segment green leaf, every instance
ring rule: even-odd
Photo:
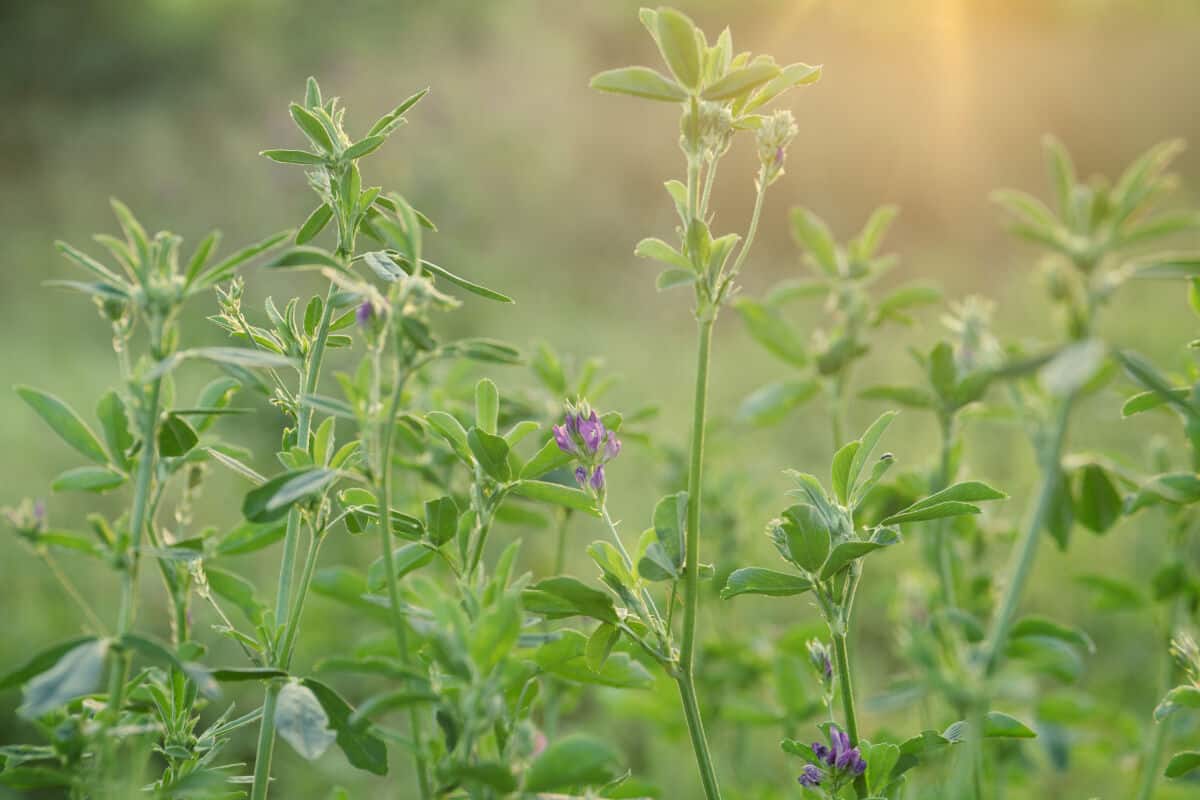
[[[426,531],[430,539],[436,546],[440,546],[454,537],[457,531],[459,512],[457,505],[453,498],[449,496],[443,496],[432,500],[425,501],[424,506]]]
[[[558,447],[554,439],[550,438],[528,462],[521,469],[520,475],[521,479],[539,478],[549,472],[566,466],[571,462],[572,456]]]
[[[1186,387],[1173,388],[1166,396],[1154,391],[1145,391],[1132,396],[1126,400],[1122,407],[1122,416],[1126,418],[1170,403],[1174,405],[1187,404],[1191,390]]]
[[[898,386],[875,386],[861,391],[859,396],[865,399],[885,401],[910,408],[923,409],[931,409],[935,407],[935,400],[924,390],[916,387]]]
[[[0,677],[0,692],[22,684],[53,667],[69,652],[84,644],[97,641],[95,636],[84,636],[70,639],[47,648],[30,657],[24,664]]]
[[[1097,464],[1088,464],[1079,471],[1077,489],[1075,496],[1075,514],[1080,523],[1093,532],[1103,533],[1110,529],[1121,516],[1123,499],[1105,469]]]
[[[1166,377],[1162,375],[1152,363],[1132,351],[1115,351],[1114,356],[1132,380],[1147,390],[1159,396],[1164,403],[1168,403],[1190,416],[1195,416],[1196,412],[1190,403],[1186,394],[1181,396]]]
[[[701,71],[701,60],[696,27],[688,17],[673,9],[664,7],[658,10],[656,21],[656,40],[664,59],[677,80],[684,86],[693,90],[700,89]]]
[[[864,750],[863,755],[867,765],[866,777],[868,789],[872,794],[880,797],[884,797],[884,791],[888,785],[890,776],[900,757],[900,748],[895,744],[884,742],[871,744],[868,749],[863,747],[860,742],[860,749]]]
[[[1140,279],[1187,279],[1200,277],[1200,254],[1164,254],[1140,260],[1132,266],[1132,277]]]
[[[762,386],[744,399],[735,415],[738,421],[757,426],[765,426],[777,423],[786,417],[788,413],[806,402],[817,394],[820,388],[819,383],[812,379],[778,381]]]
[[[205,571],[209,585],[216,594],[237,606],[251,623],[257,625],[261,622],[266,608],[256,597],[254,584],[245,578],[230,571],[207,565]]]
[[[880,525],[894,525],[911,522],[924,521],[946,517],[980,513],[979,509],[970,503],[992,500],[1003,499],[1008,496],[980,481],[968,481],[958,483],[916,502],[904,509],[883,519]]]
[[[702,97],[706,100],[715,101],[729,100],[749,92],[766,83],[781,74],[780,68],[773,64],[759,62],[739,69],[732,70],[723,77],[707,87],[702,93]]]
[[[856,559],[874,551],[893,544],[898,540],[887,541],[850,541],[840,543],[832,550],[820,571],[821,581],[830,579]]]
[[[1182,685],[1171,689],[1155,709],[1153,714],[1155,722],[1161,722],[1177,710],[1184,709],[1200,709],[1200,688],[1192,685]]]
[[[1075,577],[1075,581],[1092,592],[1096,608],[1101,611],[1117,611],[1136,610],[1145,606],[1146,600],[1137,587],[1127,582],[1106,576],[1093,574],[1083,574]]]
[[[429,88],[425,88],[408,97],[395,108],[376,122],[368,132],[368,136],[390,133],[402,119],[404,114],[429,92]]]
[[[277,269],[327,267],[340,271],[345,271],[345,265],[334,255],[319,247],[303,245],[298,245],[283,252],[264,266],[269,269]]]
[[[809,591],[813,584],[807,579],[800,576],[757,567],[740,568],[731,573],[721,592],[721,598],[726,599],[743,594],[753,594],[771,596],[791,596]]]
[[[648,688],[653,685],[653,677],[640,663],[630,658],[629,654],[622,652],[613,652],[599,670],[592,669],[588,662],[586,653],[587,637],[579,631],[567,629],[559,632],[560,637],[541,646],[534,654],[534,660],[541,669],[555,676],[572,682],[618,688]]]
[[[216,550],[217,556],[231,556],[247,554],[263,549],[281,540],[286,532],[286,525],[277,523],[264,525],[260,525],[244,522],[223,538],[217,546]]]
[[[238,251],[210,268],[197,277],[195,284],[201,287],[210,286],[225,280],[230,277],[240,265],[273,248],[292,236],[292,230],[280,232]]]
[[[120,487],[126,482],[126,476],[108,467],[96,466],[84,466],[65,471],[52,482],[51,487],[55,492],[70,491],[77,491],[101,493]]]
[[[297,753],[307,760],[314,760],[320,757],[336,739],[336,733],[330,728],[329,718],[322,705],[310,688],[297,682],[289,682],[283,686],[278,696],[274,718],[278,734],[293,747]]]
[[[831,277],[837,276],[840,272],[840,259],[836,242],[826,223],[806,208],[794,208],[791,213],[792,232],[797,241],[808,253],[825,274]]]
[[[508,460],[509,448],[507,442],[501,437],[486,432],[476,427],[472,427],[467,433],[467,444],[475,459],[484,472],[496,480],[502,482],[507,482],[511,477],[511,469]]]
[[[160,455],[167,457],[179,457],[188,453],[199,441],[198,435],[188,422],[176,415],[169,414],[158,429],[157,440]]]
[[[288,673],[281,669],[265,667],[237,667],[233,668],[219,668],[209,671],[212,678],[221,683],[233,683],[270,680],[276,678],[288,677]]]
[[[296,245],[303,245],[315,238],[326,226],[332,218],[333,212],[328,204],[322,204],[311,213],[297,232],[295,239]]]
[[[516,302],[512,298],[504,294],[461,277],[427,260],[421,260],[422,268],[443,279],[465,290],[478,296],[498,302],[511,304]],[[408,262],[400,254],[389,254],[408,268]]]
[[[795,63],[783,68],[780,74],[770,81],[751,97],[744,107],[743,112],[748,113],[764,105],[788,89],[817,82],[820,78],[822,69],[820,65],[813,66],[802,63]]]
[[[1200,767],[1200,751],[1183,751],[1173,755],[1170,759],[1165,769],[1164,774],[1166,777],[1175,778],[1181,777]]]
[[[259,152],[260,155],[278,163],[306,165],[323,165],[327,161],[325,156],[314,154],[307,151],[283,149],[270,149]]]
[[[114,464],[121,465],[126,464],[126,455],[133,444],[134,438],[129,429],[129,423],[125,405],[119,394],[111,390],[103,395],[98,402],[96,411],[104,438]]]
[[[17,709],[17,714],[26,720],[35,720],[76,698],[93,693],[99,689],[104,671],[104,664],[109,646],[108,640],[89,639],[76,645],[61,655],[53,666],[31,678],[24,686],[22,705]]]
[[[1025,637],[1040,637],[1054,639],[1079,647],[1090,653],[1095,653],[1095,646],[1090,636],[1082,629],[1061,624],[1043,616],[1029,615],[1017,621],[1011,629],[1009,635],[1009,639],[1017,639]]]
[[[489,379],[483,378],[476,384],[475,393],[476,427],[482,431],[493,436],[497,434],[499,407],[499,395],[496,385]]]
[[[230,347],[207,347],[190,349],[176,353],[159,362],[144,376],[146,380],[153,380],[165,376],[185,361],[196,359],[248,369],[294,366],[295,362],[287,357],[271,352]]]
[[[565,791],[578,787],[587,787],[607,784],[622,774],[618,754],[606,742],[581,734],[573,734],[552,743],[533,761],[525,775],[523,790],[528,793]]]
[[[694,280],[695,276],[695,267],[685,256],[673,247],[660,239],[654,238],[647,238],[638,242],[634,252],[636,256],[655,260],[677,268],[688,273]]]
[[[524,590],[522,594],[522,604],[527,611],[553,620],[574,616],[583,616],[614,624],[618,619],[611,596],[588,586],[575,578],[563,575],[543,580]]]
[[[661,498],[656,504],[653,514],[653,526],[656,539],[677,571],[682,569],[685,561],[685,535],[687,521],[688,497],[687,492],[678,492]]]
[[[293,119],[304,134],[318,149],[328,154],[333,154],[335,150],[334,144],[324,126],[313,112],[296,103],[291,103],[289,109]]]
[[[741,297],[732,303],[745,324],[750,335],[760,344],[773,354],[796,367],[802,367],[807,363],[808,357],[804,343],[799,334],[780,315],[777,310],[749,298]]]
[[[819,572],[829,553],[831,536],[825,516],[816,507],[806,504],[796,504],[786,510],[780,524],[791,558],[802,568],[812,573]]]
[[[1015,718],[1002,712],[991,711],[986,714],[984,726],[984,737],[989,738],[1036,738],[1037,734],[1029,727]]]
[[[977,506],[960,502],[946,502],[911,511],[905,510],[889,516],[881,521],[880,525],[896,525],[964,515],[979,514],[980,510]]]
[[[587,492],[557,483],[526,479],[521,479],[511,486],[512,493],[531,499],[585,512],[593,516],[599,516],[601,512],[597,509],[595,498]]]
[[[242,505],[243,516],[250,521],[260,523],[270,522],[281,518],[287,514],[290,507],[299,501],[322,491],[337,478],[337,471],[322,469],[301,469],[282,473],[247,494]]]
[[[636,66],[604,71],[594,76],[589,83],[591,88],[606,92],[630,95],[646,99],[670,102],[678,102],[687,98],[687,92],[677,84],[654,70],[646,67]]]
[[[381,146],[387,139],[386,135],[375,134],[368,136],[356,143],[350,146],[343,154],[343,158],[351,160],[357,159],[365,156],[373,152]]]
[[[504,594],[491,605],[483,610],[475,621],[468,635],[469,649],[472,661],[481,674],[487,675],[499,664],[509,656],[519,637],[522,623],[521,608],[515,594]]]
[[[869,426],[860,439],[861,446],[854,451],[852,461],[849,467],[846,479],[846,496],[852,495],[864,468],[874,451],[881,437],[897,414],[893,411],[887,411],[882,414]]]
[[[967,502],[971,503],[1007,499],[1008,495],[980,481],[965,481],[954,484],[945,489],[928,496],[914,503],[903,511],[908,511],[931,507],[940,503],[951,501]]]
[[[61,400],[50,394],[25,386],[16,386],[16,392],[64,441],[86,457],[100,464],[107,463],[109,459],[103,447],[95,435],[77,414]]]
[[[836,496],[841,503],[847,503],[849,492],[852,487],[850,477],[851,466],[861,445],[860,441],[854,440],[841,447],[834,455],[831,468],[831,481]]]
[[[395,549],[392,554],[393,570],[396,580],[400,580],[410,573],[430,563],[436,555],[436,551],[430,548],[424,543],[412,542]],[[373,561],[368,568],[367,579],[367,585],[370,590],[379,590],[386,585],[386,570],[382,556]]]

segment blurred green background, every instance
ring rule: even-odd
[[[432,259],[518,298],[510,308],[472,300],[448,321],[447,333],[493,335],[524,345],[541,338],[579,359],[599,354],[624,380],[601,404],[614,408],[662,407],[655,429],[666,442],[685,447],[693,364],[693,326],[685,293],[655,294],[654,269],[631,254],[640,237],[670,235],[675,218],[661,183],[683,172],[673,107],[589,92],[588,77],[606,67],[658,61],[631,2],[301,2],[297,0],[128,0],[121,2],[16,2],[0,8],[0,369],[6,381],[44,387],[84,410],[116,379],[106,328],[86,301],[41,287],[45,279],[76,276],[50,245],[58,237],[83,245],[93,232],[114,230],[106,198],[118,195],[153,229],[170,228],[194,242],[210,227],[222,228],[229,248],[301,222],[314,203],[299,171],[262,160],[259,149],[300,145],[285,109],[311,73],[349,105],[349,130],[361,133],[380,114],[420,87],[433,87],[405,128],[367,162],[367,181],[400,190],[441,226],[427,246]],[[711,35],[729,23],[738,48],[826,66],[822,82],[786,96],[801,128],[782,179],[769,191],[759,241],[745,272],[746,291],[754,293],[803,269],[785,224],[788,207],[806,204],[846,237],[883,201],[903,207],[889,244],[904,259],[890,280],[938,280],[951,298],[978,291],[997,300],[997,332],[1008,341],[1053,333],[1029,248],[1008,238],[987,191],[1013,185],[1046,196],[1039,137],[1052,131],[1070,147],[1081,173],[1115,174],[1150,144],[1176,135],[1200,142],[1200,5],[1182,0],[927,0],[864,2],[690,0],[677,3]],[[1069,557],[1045,546],[1026,605],[1082,623],[1101,647],[1084,672],[1083,687],[1123,708],[1122,724],[1144,724],[1155,701],[1160,642],[1150,618],[1100,616],[1073,589],[1068,576],[1090,570],[1145,580],[1160,559],[1161,532],[1147,514],[1099,539],[1078,531]],[[771,563],[761,525],[783,504],[785,466],[824,474],[831,450],[825,413],[815,403],[778,428],[723,435],[718,472],[742,474],[737,529],[720,533],[737,548],[731,563]],[[666,685],[661,703],[591,692],[568,725],[613,732],[637,773],[663,783],[666,798],[698,797],[689,750]],[[79,618],[38,563],[10,538],[0,559],[0,668],[78,629]],[[52,477],[77,462],[10,391],[0,392],[0,505],[47,494]],[[1103,328],[1112,339],[1172,365],[1195,328],[1181,287],[1162,285],[1124,290]],[[733,797],[790,796],[796,769],[775,748],[780,731],[713,723],[723,779]],[[1083,735],[1081,754],[1059,772],[1033,747],[1040,779],[1013,796],[1128,797],[1137,756]],[[967,469],[1011,492],[1002,517],[1019,519],[1033,478],[1028,448],[1012,430],[980,423],[968,430]],[[280,798],[322,798],[339,781],[361,797],[408,796],[403,758],[387,783],[351,772],[336,751],[309,767],[281,745],[277,771]],[[1176,430],[1167,418],[1119,421],[1120,382],[1086,404],[1072,437],[1073,450],[1113,449],[1137,465],[1151,436]],[[780,370],[726,313],[718,327],[713,407],[720,418]],[[869,696],[898,668],[887,612],[901,581],[880,574],[859,603],[859,689]],[[817,618],[807,605],[750,598],[706,607],[710,633],[764,641]],[[613,507],[634,531],[647,520],[663,467],[655,454],[633,447],[611,471]],[[753,198],[753,144],[736,143],[715,193],[720,231],[743,229]],[[858,368],[858,387],[912,375],[906,345],[927,346],[943,334],[935,311],[909,333],[893,336]],[[344,645],[357,620],[319,597],[310,605],[298,660],[303,664]],[[936,441],[931,421],[911,411],[892,427],[887,446],[909,464],[930,460]],[[198,522],[233,524],[243,487],[221,475],[207,488]],[[222,423],[227,437],[269,453],[280,421],[266,409],[259,418]],[[249,275],[251,301],[319,290],[315,277]],[[90,508],[113,511],[118,500],[49,496],[53,523],[76,526]],[[115,606],[115,582],[70,565],[103,617]],[[525,534],[524,564],[539,574],[548,570],[553,548],[549,531]],[[0,744],[32,735],[13,715],[17,692],[0,695]],[[1179,204],[1198,201],[1200,152],[1181,157]],[[590,576],[583,549],[602,530],[580,521],[572,528],[571,571]],[[354,540],[327,549],[324,559],[367,563],[374,543]],[[166,630],[165,606],[149,581],[141,626]],[[222,341],[202,317],[216,305],[197,309],[188,329],[194,340]],[[871,563],[870,571],[895,572],[916,560],[899,551]],[[880,713],[865,724],[908,733],[916,721]],[[865,426],[882,408],[864,400],[853,405],[851,430]],[[517,368],[492,371],[501,388],[529,383]],[[255,577],[266,594],[274,579],[268,557]],[[665,713],[669,726],[638,719]],[[253,756],[247,741],[234,756]]]

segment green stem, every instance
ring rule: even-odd
[[[265,800],[268,793],[275,735],[274,713],[281,686],[273,682],[266,690],[259,738],[257,744],[254,774],[250,800]],[[288,515],[275,604],[275,625],[282,619],[295,636],[291,610],[291,594],[300,529],[300,511],[293,506]],[[317,387],[333,315],[333,301],[336,294],[336,283],[329,287],[302,383],[302,395],[312,395]],[[307,449],[314,409],[300,402],[297,413],[296,445]],[[274,667],[286,663],[287,653],[280,647],[273,650]],[[289,639],[288,630],[284,630],[283,640]]]
[[[131,540],[123,575],[121,602],[115,634],[118,641],[131,629],[136,611],[136,587],[142,538],[146,520],[157,452],[156,431],[162,382],[160,377],[151,383],[149,394],[145,397],[142,422],[142,447],[137,469],[129,529]],[[129,661],[128,654],[114,647],[110,655],[108,698],[108,714],[110,723],[118,718],[123,700],[124,683]]]
[[[957,608],[957,602],[953,568],[953,555],[948,527],[945,520],[939,520],[934,531],[938,577],[941,585],[943,603],[949,609]],[[932,491],[938,492],[948,487],[952,480],[952,466],[954,427],[954,418],[948,414],[942,414],[939,419],[941,434],[941,454],[938,473]]]
[[[1041,445],[1042,483],[1034,510],[1015,552],[1011,579],[992,622],[984,663],[984,677],[989,678],[994,675],[1000,664],[1006,639],[1026,584],[1033,567],[1041,534],[1055,498],[1061,476],[1061,459],[1072,402],[1072,397],[1063,398],[1049,437]]]
[[[845,629],[833,633],[835,659],[842,702],[845,730],[852,748],[858,746],[858,728],[847,644],[848,633]],[[854,786],[856,797],[867,797],[866,777],[861,775],[855,778]]]
[[[678,685],[693,749],[696,755],[705,796],[709,800],[717,800],[720,796],[720,792],[708,747],[694,685],[694,681],[690,672],[681,671],[676,679]]]
[[[387,416],[382,422],[379,440],[380,453],[378,499],[378,524],[389,603],[390,616],[402,665],[408,666],[410,659],[407,622],[401,610],[399,583],[395,572],[391,538],[390,522],[392,483],[391,451],[395,428],[395,419],[398,414],[405,380],[397,364]],[[422,730],[418,712],[414,706],[409,712],[409,718],[414,762],[420,798],[427,800],[433,796],[425,757]]]
[[[713,322],[710,317],[699,321],[699,336],[688,486],[688,511],[686,523],[686,559],[684,581],[684,615],[678,681],[688,727],[705,791],[708,800],[719,800],[720,795],[695,693],[693,677],[699,592],[700,525],[701,509],[703,456],[707,403],[708,379]]]
[[[1062,399],[1049,436],[1039,442],[1039,459],[1042,471],[1042,482],[1033,512],[1014,551],[1011,578],[992,621],[984,653],[983,668],[984,685],[980,690],[985,694],[975,699],[969,736],[970,766],[976,798],[982,797],[983,746],[982,723],[990,701],[987,695],[987,683],[995,674],[1001,664],[1005,643],[1024,589],[1032,570],[1042,532],[1058,491],[1061,477],[1061,459],[1073,398],[1069,396]]]
[[[1155,723],[1151,741],[1142,766],[1142,779],[1136,800],[1150,800],[1153,796],[1161,770],[1159,766],[1169,731],[1170,724],[1168,720]],[[1169,650],[1169,642],[1178,622],[1182,607],[1178,600],[1173,600],[1170,606],[1166,622],[1166,654],[1163,662],[1158,696],[1163,696],[1173,685],[1175,674],[1175,662]],[[1181,554],[1181,532],[1176,531],[1173,552],[1174,557],[1178,558]]]

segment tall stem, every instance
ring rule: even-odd
[[[395,420],[399,410],[404,383],[403,375],[398,367],[395,375],[387,415],[382,421],[379,442],[380,451],[378,499],[378,524],[389,603],[390,616],[402,665],[407,666],[410,660],[408,637],[408,626],[401,610],[398,578],[395,573],[390,524],[392,477],[391,451],[395,428]],[[431,797],[431,786],[425,758],[422,732],[419,715],[415,707],[410,707],[409,718],[414,762],[420,798],[427,800]]]
[[[142,446],[137,469],[130,518],[130,545],[123,575],[121,601],[115,636],[119,640],[131,629],[136,611],[136,587],[143,532],[146,522],[157,452],[156,432],[161,393],[162,379],[158,378],[152,381],[142,409]],[[108,712],[109,725],[117,720],[123,700],[124,683],[129,661],[129,655],[119,648],[112,648],[109,661]]]
[[[719,800],[720,796],[695,692],[693,676],[699,591],[699,547],[704,439],[707,408],[708,375],[713,322],[711,317],[699,321],[699,336],[688,486],[688,511],[686,523],[686,558],[684,582],[684,614],[682,640],[677,680],[683,702],[685,715],[707,800]]]
[[[1006,639],[1025,586],[1033,567],[1041,534],[1059,488],[1061,476],[1061,458],[1072,402],[1072,397],[1062,399],[1050,436],[1043,441],[1039,460],[1043,471],[1042,483],[1035,507],[1014,553],[1011,579],[992,622],[984,663],[984,677],[989,678],[994,675],[1000,664]]]
[[[946,520],[938,520],[934,532],[934,545],[936,549],[937,570],[941,586],[943,603],[949,609],[956,609],[957,603],[953,569],[953,554]],[[941,436],[941,452],[939,468],[932,490],[938,492],[948,487],[952,481],[953,457],[954,418],[948,414],[943,414],[939,417]]]
[[[291,615],[291,594],[300,529],[300,511],[293,506],[288,515],[276,597],[274,620],[286,622],[281,642],[290,639],[299,620]],[[267,797],[275,737],[275,710],[281,685],[274,682],[268,686],[264,698],[263,713],[257,747],[251,800],[263,800]],[[302,384],[302,395],[312,395],[317,387],[333,315],[333,302],[336,292],[336,284],[331,284],[328,290],[316,334],[305,369]],[[307,449],[313,413],[311,406],[300,403],[297,414],[296,445]],[[286,664],[287,654],[281,646],[274,650],[274,667]]]
[[[968,735],[969,743],[970,768],[976,799],[981,798],[983,762],[983,723],[989,700],[986,687],[1000,666],[1007,637],[1026,584],[1031,573],[1042,532],[1058,491],[1061,478],[1061,459],[1073,398],[1068,396],[1062,399],[1050,433],[1039,444],[1039,460],[1042,471],[1042,482],[1035,506],[1014,552],[1011,578],[992,621],[983,659],[984,695],[974,701]]]
[[[720,796],[720,792],[704,732],[702,719],[695,690],[693,677],[690,672],[681,672],[677,680],[689,733],[696,756],[705,796],[708,800],[717,800]]]
[[[851,747],[858,747],[858,729],[848,650],[848,633],[845,629],[833,633],[834,650],[846,733],[850,741]],[[857,797],[865,797],[867,793],[865,777],[860,775],[855,780],[854,787]]]
[[[1159,766],[1171,724],[1166,720],[1155,723],[1149,747],[1142,765],[1142,775],[1137,800],[1151,800],[1161,771]],[[1168,646],[1165,650],[1160,679],[1159,696],[1165,695],[1174,682],[1175,672],[1175,662],[1169,650],[1169,643],[1177,624],[1182,610],[1180,601],[1176,599],[1171,602],[1166,620],[1165,637]],[[1173,532],[1172,555],[1177,559],[1180,555],[1183,531],[1177,530]]]

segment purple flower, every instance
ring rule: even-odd
[[[570,415],[568,415],[568,423],[560,426],[552,426],[553,433],[557,446],[564,452],[571,454],[577,453],[577,449],[574,441],[570,434],[568,427],[570,420]]]
[[[848,735],[838,727],[832,726],[828,730],[829,745],[819,741],[813,742],[811,746],[814,757],[806,767],[804,773],[800,778],[801,785],[808,787],[819,785],[821,780],[829,780],[830,790],[835,793],[847,782],[864,773],[867,765],[858,748],[852,746]]]
[[[594,469],[590,482],[591,487],[598,492],[604,490],[605,480],[604,466],[601,464]]]
[[[364,327],[370,323],[376,313],[373,306],[369,300],[365,300],[358,308],[356,312],[356,320],[359,325]]]
[[[578,432],[589,453],[596,453],[602,440],[608,432],[593,410],[589,418],[578,421]]]
[[[622,447],[621,442],[613,433],[608,432],[605,448],[605,460],[613,460],[620,452]]]
[[[574,476],[581,487],[586,485],[588,478],[588,471],[582,466],[578,466],[575,470]]]

